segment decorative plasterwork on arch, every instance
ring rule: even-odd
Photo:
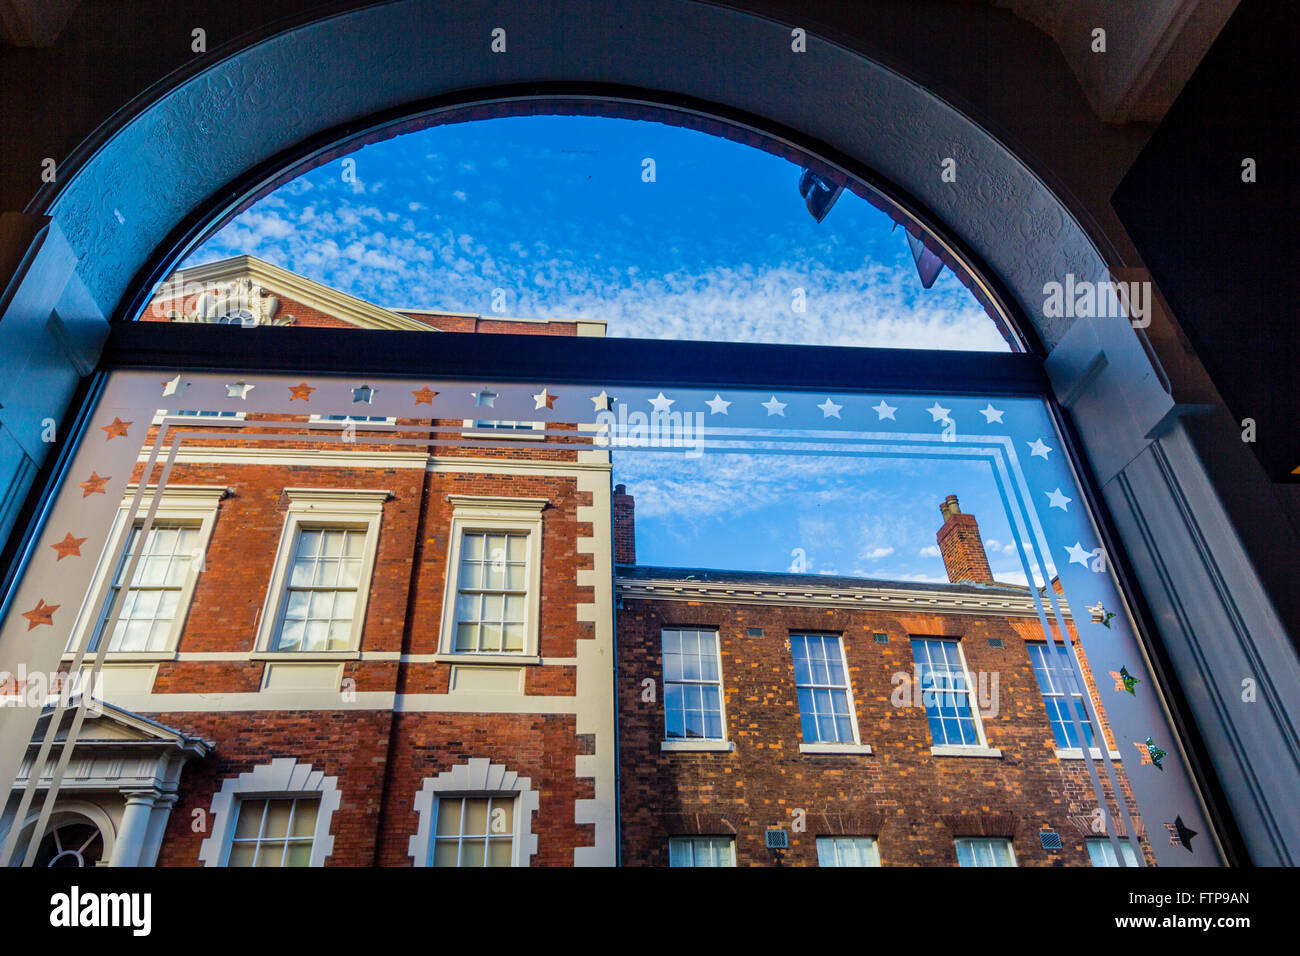
[[[224,866],[234,826],[238,800],[243,798],[320,796],[309,866],[320,867],[332,852],[334,839],[330,831],[331,820],[341,801],[336,776],[329,776],[289,757],[275,759],[237,776],[224,780],[220,791],[214,795],[210,810],[212,833],[200,845],[199,861],[206,867]]]
[[[432,778],[426,778],[414,801],[414,808],[420,818],[417,832],[409,839],[408,852],[416,866],[428,866],[431,858],[433,834],[436,821],[436,802],[441,797],[449,798],[501,794],[515,794],[514,840],[512,850],[512,866],[527,867],[537,851],[538,838],[532,831],[532,819],[539,806],[540,794],[531,788],[531,778],[521,777],[503,765],[492,763],[488,758],[473,758]]]

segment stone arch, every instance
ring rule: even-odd
[[[1058,397],[1071,413],[1081,447],[1113,516],[1175,673],[1181,674],[1189,704],[1253,861],[1276,864],[1300,860],[1300,819],[1279,814],[1300,782],[1300,741],[1286,716],[1300,708],[1300,662],[1178,418],[1178,411],[1138,332],[1125,319],[1068,320],[1043,314],[1044,285],[1066,277],[1105,280],[1109,262],[1065,202],[994,136],[916,83],[857,52],[809,33],[805,53],[792,54],[789,26],[721,6],[677,0],[613,10],[593,0],[567,0],[492,17],[448,1],[394,0],[294,26],[196,64],[142,95],[65,164],[66,174],[39,194],[28,212],[52,217],[5,317],[9,328],[48,349],[47,319],[55,312],[83,362],[94,366],[106,321],[160,276],[176,238],[230,197],[229,183],[275,174],[274,158],[335,128],[457,91],[549,82],[614,84],[639,91],[667,91],[756,117],[825,145],[904,189],[996,275],[1048,351],[1047,368]],[[1238,674],[1257,680],[1262,707],[1240,708]],[[79,372],[74,358],[53,393],[67,408]],[[21,410],[5,423],[24,441],[39,431],[39,419],[23,420]],[[491,30],[507,30],[507,52],[491,53]],[[938,175],[947,159],[956,161],[958,189]],[[32,438],[30,456],[38,463],[46,451]],[[0,751],[0,771],[18,756]],[[1260,753],[1289,756],[1254,763]]]

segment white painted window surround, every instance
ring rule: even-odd
[[[157,660],[174,658],[181,634],[216,520],[220,502],[229,491],[225,486],[169,485],[163,491],[154,516],[155,523],[182,524],[195,529],[191,565],[179,587],[178,600],[165,641],[154,650],[139,652],[109,650],[105,658],[116,660]],[[155,489],[146,489],[133,521],[126,520],[138,487],[130,484],[117,513],[104,550],[96,566],[92,583],[72,630],[66,653],[72,653],[91,637],[105,611],[105,605],[112,592],[112,584],[134,529],[141,526],[150,509]],[[144,561],[138,563],[134,580],[139,579]]]
[[[496,419],[462,419],[462,437],[474,437],[496,439],[537,440],[545,440],[545,423],[540,421],[497,420]]]
[[[211,835],[200,843],[199,861],[206,867],[225,867],[238,814],[238,800],[269,798],[314,798],[319,800],[309,866],[320,867],[332,852],[334,839],[330,832],[332,817],[342,801],[335,776],[327,776],[306,763],[301,763],[290,757],[274,759],[249,771],[224,780],[220,789],[213,797],[210,809]]]
[[[362,489],[285,488],[283,493],[289,498],[289,506],[266,597],[259,620],[256,646],[258,656],[275,656],[298,660],[317,658],[334,659],[340,654],[355,653],[359,648],[371,584],[384,502],[392,495],[386,490]],[[350,633],[346,645],[332,651],[276,651],[275,647],[288,598],[287,584],[301,532],[328,529],[359,530],[365,532]]]
[[[514,498],[483,496],[447,495],[453,509],[449,532],[449,545],[438,658],[479,663],[539,663],[539,631],[543,511],[549,503],[545,498]],[[456,650],[457,607],[460,584],[462,549],[466,536],[485,532],[526,535],[524,578],[527,590],[523,602],[524,635],[522,651],[509,653],[493,653]]]
[[[537,851],[538,838],[532,831],[533,814],[539,808],[540,794],[531,788],[531,778],[520,776],[503,765],[492,763],[488,758],[473,758],[434,777],[424,779],[421,790],[415,795],[414,807],[419,819],[417,831],[409,840],[408,853],[416,867],[427,867],[431,865],[434,835],[436,831],[437,807],[440,798],[459,799],[468,796],[486,796],[513,797],[513,838],[511,866],[526,868]]]

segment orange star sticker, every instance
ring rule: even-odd
[[[105,494],[104,485],[111,478],[100,476],[93,470],[91,477],[86,481],[79,484],[83,491],[83,498],[96,493]]]
[[[110,440],[115,437],[122,436],[126,436],[129,427],[133,422],[123,422],[120,418],[115,416],[114,421],[109,425],[100,428],[105,431],[107,436],[106,440]]]
[[[57,562],[68,556],[80,556],[80,546],[85,542],[86,538],[76,538],[69,532],[61,542],[49,546],[58,552]]]
[[[427,404],[432,405],[432,400],[439,393],[426,386],[418,390],[412,392],[415,398],[415,404]]]
[[[291,401],[300,399],[305,401],[309,401],[310,395],[315,389],[304,382],[297,386],[290,386],[289,389],[291,393]]]
[[[52,614],[59,609],[60,605],[46,605],[43,600],[38,600],[37,607],[21,615],[29,620],[28,631],[40,625],[52,625]]]

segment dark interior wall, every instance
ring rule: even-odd
[[[1293,265],[1295,223],[1300,215],[1300,183],[1294,173],[1299,115],[1294,67],[1295,45],[1300,33],[1300,8],[1290,3],[1247,2],[1238,8],[1118,187],[1112,203],[1227,407],[1186,419],[1187,429],[1294,642],[1300,639],[1300,474],[1300,391],[1296,381],[1300,366],[1300,274]],[[1243,159],[1255,160],[1255,182],[1243,181]],[[1245,419],[1255,422],[1255,442],[1243,442]],[[1247,448],[1259,460],[1259,470],[1245,462]]]

